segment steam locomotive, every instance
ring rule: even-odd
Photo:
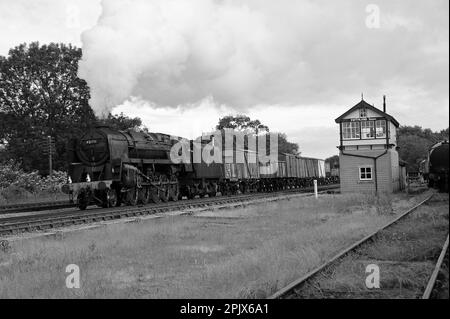
[[[287,188],[303,187],[313,185],[313,180],[317,179],[319,185],[336,181],[325,177],[325,169],[323,160],[281,153],[277,154],[278,160],[263,166],[257,161],[253,163],[248,160],[250,155],[259,156],[251,153],[249,150],[234,148],[231,156],[237,157],[237,153],[243,153],[244,162],[228,161],[221,163],[206,163],[202,161],[196,164],[193,160],[193,151],[188,152],[191,160],[179,163],[172,162],[170,153],[173,147],[181,138],[159,133],[136,132],[132,130],[118,131],[105,126],[99,126],[92,129],[79,138],[71,140],[68,146],[69,174],[68,183],[63,186],[62,190],[76,199],[78,207],[84,211],[90,203],[103,207],[111,207],[123,204],[130,205],[176,201],[182,197],[193,198],[197,196],[215,196],[219,192],[223,195],[238,193],[272,191]],[[201,140],[201,148],[211,141]],[[190,141],[191,147],[194,141]]]
[[[428,179],[428,183],[429,187],[435,187],[444,192],[449,192],[448,186],[449,164],[449,141],[442,141],[433,145],[429,150],[427,159],[424,164],[424,176]]]

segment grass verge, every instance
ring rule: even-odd
[[[359,239],[394,217],[394,215],[424,198],[426,194],[413,197],[403,194],[398,195],[378,198],[365,195],[323,195],[317,200],[313,198],[301,198],[249,206],[242,208],[202,212],[192,216],[173,216],[136,223],[118,224],[83,232],[65,234],[57,238],[40,238],[13,242],[11,251],[0,252],[0,298],[230,298],[244,298],[265,297],[316,266],[344,247]],[[81,278],[79,289],[67,289],[65,283],[67,274],[65,270],[70,263],[80,266]]]

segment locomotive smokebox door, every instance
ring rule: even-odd
[[[80,140],[78,144],[77,153],[79,158],[85,165],[92,166],[98,166],[104,164],[108,160],[109,156],[109,150],[107,137],[102,130],[91,130],[83,136]]]

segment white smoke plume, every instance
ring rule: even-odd
[[[131,96],[138,96],[159,105],[172,106],[195,102],[209,96],[220,101],[232,103],[239,102],[256,89],[264,71],[261,65],[266,66],[272,63],[270,55],[273,50],[270,33],[265,22],[265,17],[242,4],[204,0],[187,1],[183,0],[104,0],[102,3],[103,11],[97,26],[82,35],[83,49],[83,58],[80,64],[79,77],[86,79],[92,90],[91,104],[98,115],[105,114]]]
[[[402,12],[392,1],[378,0],[383,10],[381,30],[370,30],[365,26],[367,1],[300,0],[102,0],[102,12],[96,26],[82,34],[83,56],[79,66],[79,76],[86,80],[91,89],[91,105],[98,116],[105,115],[115,107],[134,97],[159,106],[175,107],[194,103],[206,98],[238,108],[274,103],[295,104],[314,101],[351,90],[356,95],[370,86],[379,87],[383,81],[395,78],[402,70],[390,66],[393,56],[402,56],[405,68],[416,74],[424,56],[415,49],[419,46],[417,35],[406,28],[410,17],[402,18],[400,27],[389,23],[393,16]],[[424,10],[416,1],[409,9],[409,14],[417,20],[417,14]],[[390,50],[380,50],[387,42]],[[424,80],[408,77],[409,81]],[[432,28],[432,20],[426,24]],[[434,61],[429,56],[426,61]]]

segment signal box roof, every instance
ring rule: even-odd
[[[335,120],[336,123],[339,123],[343,121],[345,117],[356,110],[360,109],[361,108],[366,108],[373,111],[374,112],[379,114],[383,117],[389,120],[397,127],[400,126],[398,122],[394,117],[371,105],[362,99],[360,102],[351,108],[343,114],[337,118]]]

